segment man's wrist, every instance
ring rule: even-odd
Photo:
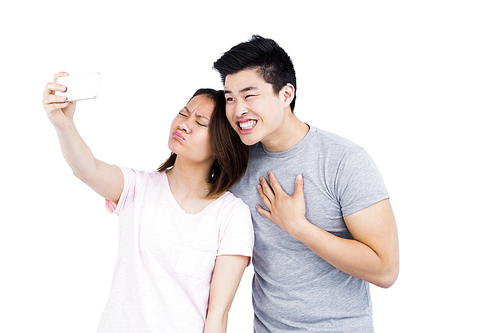
[[[293,227],[290,231],[289,234],[293,237],[298,240],[302,239],[304,235],[308,233],[308,230],[312,225],[305,217],[300,219],[299,219],[294,223]]]

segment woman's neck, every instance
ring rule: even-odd
[[[197,164],[189,163],[177,157],[174,165],[171,169],[167,171],[167,177],[172,194],[178,203],[186,212],[191,214],[199,212],[211,202],[219,196],[213,196],[207,197],[209,189],[208,177],[212,164]]]

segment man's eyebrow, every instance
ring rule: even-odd
[[[239,91],[240,94],[245,92],[258,89],[258,87],[254,86],[249,86],[244,88]],[[224,90],[224,94],[230,94],[233,93],[229,90]]]
[[[245,92],[258,89],[256,86],[249,86],[245,88],[244,88],[239,91],[240,94]]]

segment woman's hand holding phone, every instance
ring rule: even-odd
[[[54,126],[58,129],[64,129],[73,119],[76,108],[76,102],[68,102],[66,96],[58,96],[54,94],[57,92],[65,92],[67,88],[63,85],[57,83],[57,78],[68,76],[69,74],[65,72],[61,72],[54,75],[53,81],[48,83],[47,84],[43,94],[43,105],[49,119]]]

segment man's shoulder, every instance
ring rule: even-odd
[[[308,159],[317,160],[317,158],[336,164],[340,160],[351,153],[360,150],[364,150],[358,144],[340,135],[312,126],[310,126],[310,133],[308,134],[309,138],[306,137],[307,141],[304,142],[304,149],[302,149],[300,158],[301,160]]]
[[[360,147],[359,145],[349,139],[335,133],[331,132],[312,126],[309,127],[316,132],[312,139],[320,141],[330,144],[324,148],[332,145],[335,147],[347,149]]]

